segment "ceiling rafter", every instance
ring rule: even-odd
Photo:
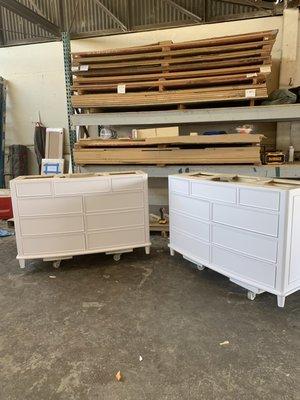
[[[50,21],[39,14],[35,12],[26,6],[22,4],[15,0],[0,0],[0,5],[12,12],[33,23],[39,25],[43,29],[48,32],[56,36],[60,36],[60,28],[55,24]]]
[[[203,19],[199,16],[190,11],[176,3],[175,1],[171,0],[163,0],[163,1],[187,16],[196,22],[203,22]]]
[[[257,0],[258,1],[252,0],[221,0],[227,3],[231,3],[241,5],[247,6],[255,8],[259,10],[271,9],[272,11],[274,8],[274,3],[268,2],[269,1]]]
[[[59,25],[61,29],[62,32],[66,31],[65,30],[65,9],[63,4],[63,0],[58,0],[59,14]]]
[[[235,20],[282,14],[284,6],[293,7],[299,6],[300,0],[278,0],[279,4],[275,6],[275,0],[218,0],[217,3],[223,3],[226,7],[216,7],[212,9],[210,5],[211,0],[202,0],[196,12],[186,4],[192,4],[190,0],[186,3],[182,0],[134,0],[93,0],[94,5],[101,11],[100,19],[90,15],[94,22],[95,30],[91,31],[85,25],[85,7],[91,6],[90,0],[0,0],[0,11],[2,15],[2,27],[0,22],[0,46],[11,44],[16,44],[20,42],[19,35],[23,35],[27,43],[35,41],[39,38],[45,40],[54,40],[60,37],[62,32],[70,30],[75,20],[78,22],[71,32],[71,37],[85,37],[114,34],[130,31],[138,31],[152,29],[160,29],[169,27],[182,26],[194,23],[200,24],[212,22]],[[24,32],[17,32],[14,26],[16,20],[11,17],[11,13],[40,27],[47,32],[42,36],[36,35],[34,28],[30,25],[23,25]],[[147,12],[149,3],[159,7],[166,6],[162,15],[158,13],[154,17],[154,21],[150,22],[149,15],[142,15]],[[52,22],[52,10],[45,6],[49,2],[55,2],[55,16],[56,20]],[[134,7],[137,1],[146,5],[140,8],[142,18],[138,16]],[[108,29],[101,31],[102,23],[104,19],[109,19]],[[241,14],[241,6],[248,7],[248,11]],[[84,5],[81,9],[78,4]],[[9,13],[4,12],[4,7]],[[115,4],[116,8],[111,6]]]
[[[36,13],[43,17],[47,19],[46,15],[45,15],[41,9],[42,8],[39,8],[35,1],[36,0],[28,0],[30,4],[33,8]]]
[[[99,7],[122,29],[122,31],[128,31],[128,29],[120,19],[114,14],[99,0],[94,0]]]

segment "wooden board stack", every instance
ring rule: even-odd
[[[207,135],[195,136],[190,136],[164,137],[140,140],[120,139],[112,140],[90,139],[82,139],[75,145],[74,154],[75,163],[79,165],[92,164],[151,164],[158,165],[187,164],[260,164],[260,144],[263,136],[254,134],[223,134],[225,135],[205,136]]]
[[[147,107],[173,105],[183,105],[211,102],[238,100],[251,100],[267,98],[266,78],[271,71],[271,51],[277,35],[277,30],[177,43],[165,42],[145,46],[114,49],[97,52],[72,53],[73,89],[72,103],[75,108],[97,108],[106,109]]]

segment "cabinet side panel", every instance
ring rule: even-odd
[[[289,272],[288,281],[288,285],[296,285],[297,281],[300,288],[300,245],[299,247],[300,239],[300,195],[298,195],[293,198],[292,214],[291,237],[290,265]]]

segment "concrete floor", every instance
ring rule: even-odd
[[[275,296],[262,294],[252,302],[246,299],[245,292],[220,275],[208,270],[199,273],[179,255],[170,258],[166,239],[154,236],[151,256],[146,256],[141,248],[126,256],[117,264],[111,257],[100,254],[80,257],[64,262],[59,270],[54,270],[49,263],[34,262],[25,270],[20,270],[15,259],[16,251],[14,238],[0,238],[0,400],[73,400],[178,400],[209,399],[224,400],[250,400],[254,399],[273,400],[300,399],[299,376],[299,364],[300,293],[288,296],[285,309],[277,309]],[[117,382],[114,375],[120,370],[124,376],[124,382]],[[219,344],[229,340],[228,346]]]

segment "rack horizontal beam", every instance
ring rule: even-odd
[[[273,178],[300,178],[300,163],[293,163],[295,164],[271,165],[263,165],[259,166],[247,165],[182,165],[159,167],[161,166],[129,165],[87,165],[79,167],[81,172],[126,171],[134,170],[138,169],[148,174],[149,178],[165,178],[172,174],[176,174],[187,171],[191,172],[202,171],[218,173],[224,173],[246,175]]]
[[[262,106],[256,106],[252,107],[248,106],[238,107],[211,108],[159,111],[118,112],[103,113],[75,114],[71,117],[73,126],[112,125],[116,126],[161,125],[179,124],[192,123],[205,123],[241,121],[251,121],[272,122],[293,121],[300,120],[300,104],[288,104],[290,105]]]

